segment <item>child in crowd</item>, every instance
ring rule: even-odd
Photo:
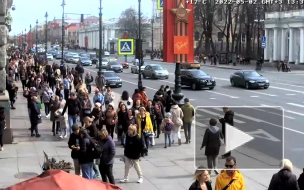
[[[165,140],[165,147],[163,148],[167,148],[167,141],[168,143],[170,148],[171,144],[171,132],[173,128],[173,123],[171,119],[171,113],[167,113],[166,112],[165,117],[162,121],[161,125],[161,129],[164,134]]]
[[[68,121],[68,117],[66,113],[62,116],[63,109],[59,109],[55,112],[55,116],[59,119],[56,119],[59,121],[61,130],[60,133],[60,138],[66,138],[67,136],[67,131]]]

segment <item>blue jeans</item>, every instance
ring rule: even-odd
[[[165,141],[165,145],[166,147],[168,143],[169,145],[170,147],[171,143],[171,134],[169,133],[164,133]],[[170,142],[168,142],[168,141],[169,141]]]
[[[77,121],[78,115],[68,115],[68,119],[69,127],[70,134],[74,133],[72,131],[72,126],[77,123]]]
[[[90,163],[82,164],[81,165],[82,177],[88,179],[94,179],[93,176],[94,178],[93,173],[93,162]]]

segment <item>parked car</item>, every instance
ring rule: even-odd
[[[131,67],[131,73],[134,73],[138,74],[139,70],[139,62],[134,62]],[[141,67],[141,70],[142,72],[145,68],[147,64],[144,62]]]
[[[147,78],[147,77],[155,79],[168,79],[169,77],[169,73],[166,69],[161,66],[157,64],[148,64],[150,65],[146,65],[146,66],[142,72],[142,74],[143,78]]]
[[[62,53],[60,52],[59,51],[56,55],[56,59],[62,59]]]
[[[125,62],[122,62],[120,63],[124,69],[128,69],[129,67],[129,63]]]
[[[181,85],[186,86],[190,86],[193,90],[205,88],[209,88],[211,91],[216,86],[216,82],[214,78],[201,70],[193,69],[182,69],[181,72]]]
[[[117,87],[122,87],[122,81],[118,75],[113,71],[103,71],[103,75],[106,81],[106,86]]]
[[[262,88],[266,89],[269,88],[270,82],[269,84],[269,80],[262,75],[253,70],[238,70],[240,71],[236,71],[230,78],[231,85],[237,87],[237,86],[241,87],[245,87],[246,89],[257,88]]]
[[[108,62],[106,69],[107,70],[111,70],[115,72],[123,72],[123,67],[117,62]]]
[[[53,55],[51,54],[47,54],[47,60],[49,61],[53,61]]]
[[[79,62],[82,66],[92,66],[92,61],[87,57],[80,57]]]
[[[108,65],[109,60],[105,58],[103,58],[101,63],[101,67],[102,69],[106,69],[107,67],[107,63]],[[96,68],[99,68],[99,64],[100,63],[96,64]]]
[[[71,62],[77,64],[80,58],[80,56],[76,55],[77,56],[73,56],[73,61]]]
[[[74,55],[66,55],[65,57],[65,61],[68,63],[72,63],[74,61],[73,56]]]

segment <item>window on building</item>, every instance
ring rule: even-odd
[[[217,11],[217,20],[219,21],[223,21],[223,13],[222,8],[218,8]]]

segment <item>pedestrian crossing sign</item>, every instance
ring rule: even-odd
[[[134,43],[133,39],[119,39],[118,42],[118,54],[121,55],[133,55],[134,53]]]

